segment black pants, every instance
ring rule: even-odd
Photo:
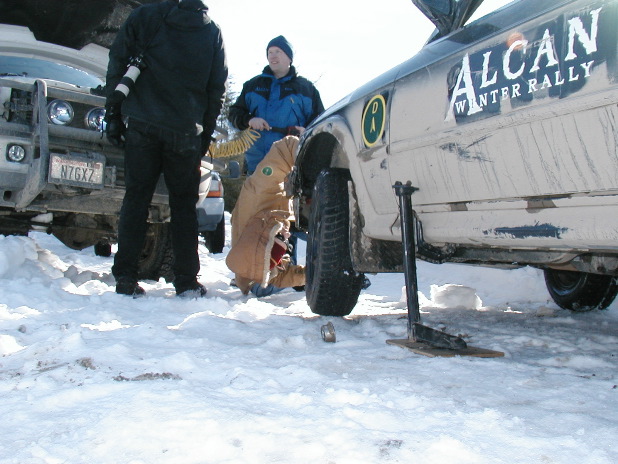
[[[169,192],[169,204],[171,212],[171,226],[174,260],[175,286],[186,284],[195,280],[199,271],[197,216],[196,211],[200,178],[201,140],[200,136],[184,135],[135,120],[130,120],[127,128],[125,154],[125,179],[126,191],[120,214],[118,237],[118,250],[115,256],[112,272],[116,280],[126,277],[137,281],[139,259],[145,240],[149,207],[158,181],[162,172]]]

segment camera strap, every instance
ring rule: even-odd
[[[159,32],[166,19],[173,7],[172,7],[163,15],[154,32],[144,46],[141,52],[136,56],[131,57],[128,64],[127,69],[108,100],[110,109],[114,106],[120,105],[133,89],[142,70],[148,67],[144,61],[144,54],[152,42]]]
[[[173,5],[168,11],[161,15],[161,19],[158,24],[154,32],[144,46],[142,50],[138,55],[138,57],[143,59],[144,55],[146,51],[150,46],[153,41],[156,37],[164,24],[167,17],[170,13],[173,8]],[[160,9],[166,6],[165,2],[160,4]]]

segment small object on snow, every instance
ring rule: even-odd
[[[88,357],[84,357],[77,360],[76,363],[82,367],[86,369],[91,369],[95,371],[96,367],[92,358]]]
[[[332,322],[328,322],[327,324],[322,326],[321,329],[321,333],[322,339],[326,342],[335,343],[336,341],[336,335],[334,326],[333,326]]]
[[[536,316],[541,317],[555,317],[556,315],[556,311],[552,308],[546,306],[543,306],[539,307],[536,313]]]
[[[160,380],[183,380],[179,375],[166,372],[163,373],[147,373],[141,374],[135,377],[130,378],[120,375],[113,377],[113,380],[118,381],[137,381]]]

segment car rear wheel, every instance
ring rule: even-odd
[[[173,254],[171,242],[170,223],[157,223],[155,224],[149,224],[146,238],[142,253],[138,263],[138,279],[143,280],[153,280],[158,281],[161,276],[168,282],[173,281],[174,275],[172,267],[173,263]]]
[[[94,246],[94,251],[96,256],[106,257],[110,257],[112,254],[112,246],[109,242],[103,241],[99,241],[101,242],[97,242]]]
[[[306,259],[306,296],[308,305],[314,313],[326,316],[344,316],[350,314],[356,304],[364,282],[364,275],[354,271],[350,255],[348,189],[349,172],[345,170],[332,168],[323,171],[319,176],[313,190]]]
[[[589,311],[595,309],[605,309],[612,303],[618,292],[618,285],[615,276],[601,275],[581,272],[565,271],[561,271],[550,269],[544,270],[546,285],[549,292],[552,298],[561,308],[581,312]]]
[[[211,253],[216,254],[222,253],[223,249],[225,245],[225,218],[226,217],[222,216],[221,220],[214,231],[206,231],[201,233],[205,241],[206,246]]]

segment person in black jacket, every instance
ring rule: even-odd
[[[107,74],[106,135],[111,143],[125,146],[125,179],[126,191],[120,214],[117,251],[112,269],[116,282],[116,293],[138,296],[145,292],[138,282],[138,262],[145,240],[150,202],[162,172],[168,189],[171,214],[172,245],[174,256],[174,286],[178,296],[198,297],[205,296],[207,290],[197,280],[199,268],[196,204],[200,179],[200,160],[208,148],[223,101],[228,73],[223,42],[220,29],[207,15],[208,8],[199,0],[169,0],[143,5],[133,11],[117,35],[110,49]],[[142,61],[130,60],[138,56]],[[130,62],[135,65],[127,71]]]
[[[249,175],[253,173],[257,165],[267,154],[273,143],[288,135],[300,135],[306,126],[318,116],[324,109],[319,92],[310,81],[298,75],[293,64],[293,51],[289,42],[281,35],[271,40],[266,48],[268,64],[259,75],[244,83],[241,94],[230,108],[228,119],[235,128],[242,130],[249,128],[260,132],[260,138],[245,152],[245,169]]]

